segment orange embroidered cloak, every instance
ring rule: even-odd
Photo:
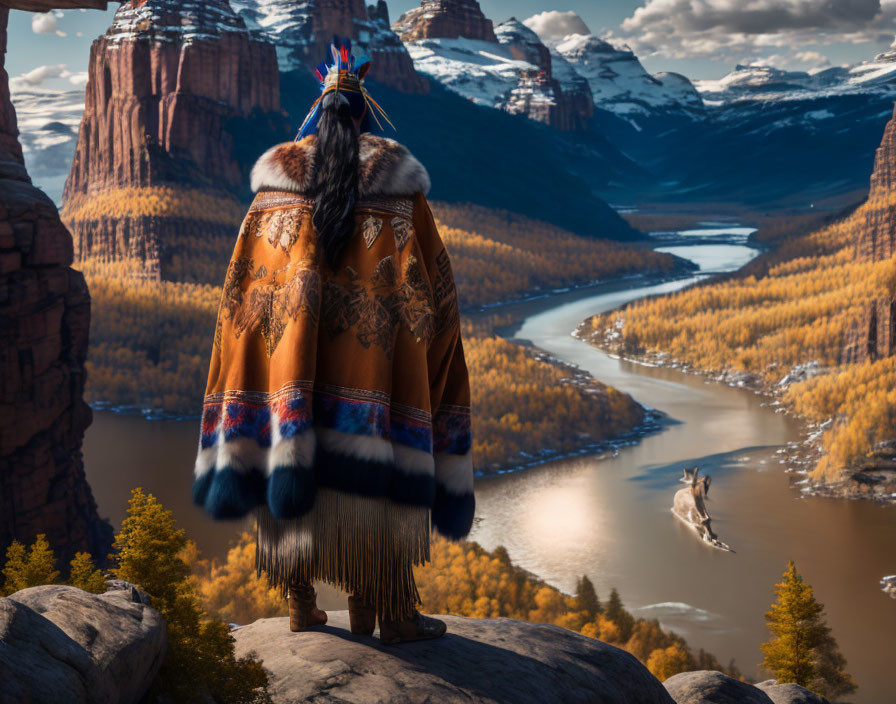
[[[258,192],[241,227],[225,279],[215,333],[193,489],[194,500],[216,518],[237,518],[255,510],[260,524],[259,566],[282,579],[300,563],[309,577],[324,579],[353,589],[378,577],[356,565],[358,552],[372,551],[414,564],[427,559],[430,526],[455,539],[469,534],[474,510],[470,393],[459,323],[458,300],[449,259],[425,197],[430,181],[421,164],[397,141],[361,135],[360,198],[355,211],[355,235],[345,249],[335,272],[322,261],[312,221],[313,200],[307,195],[314,180],[314,136],[271,148],[253,169],[253,189]]]

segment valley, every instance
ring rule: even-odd
[[[86,81],[55,90],[22,76],[0,79],[0,185],[8,186],[0,204],[0,302],[17,331],[4,363],[18,387],[3,398],[10,418],[25,393],[34,418],[0,468],[36,520],[47,514],[61,555],[85,546],[101,557],[108,553],[108,524],[120,524],[134,486],[155,494],[195,542],[188,557],[209,612],[226,620],[281,614],[283,601],[253,574],[252,522],[214,523],[190,500],[202,400],[224,276],[249,201],[251,167],[264,149],[291,139],[321,87],[311,72],[336,32],[374,60],[367,87],[399,128],[393,135],[425,165],[433,182],[429,200],[456,279],[465,354],[471,378],[477,511],[470,543],[435,542],[433,566],[421,568],[421,589],[429,606],[478,618],[512,617],[557,624],[627,649],[659,676],[734,661],[745,676],[756,680],[772,587],[791,558],[814,587],[859,686],[856,704],[880,704],[889,694],[896,616],[886,592],[896,553],[896,277],[896,50],[811,73],[743,63],[721,78],[699,81],[669,70],[651,74],[634,51],[577,22],[575,32],[554,35],[533,19],[489,18],[476,0],[428,0],[395,18],[385,0],[367,6],[362,0],[125,1],[77,67]],[[712,549],[669,512],[683,469],[695,467],[712,479],[709,508],[718,537],[737,553]],[[61,435],[46,443],[40,403],[59,412]],[[46,491],[20,479],[19,456],[40,469]],[[66,544],[66,509],[82,522]],[[584,575],[608,608],[594,608]],[[11,33],[10,53],[24,41]]]
[[[654,285],[639,280],[557,293],[501,307],[500,335],[525,343],[664,414],[668,420],[645,437],[595,452],[585,448],[565,459],[531,458],[515,465],[526,470],[477,478],[478,513],[472,538],[490,551],[503,544],[512,562],[566,592],[573,592],[580,574],[589,575],[601,597],[617,586],[634,616],[659,619],[662,626],[684,636],[691,647],[708,649],[724,662],[733,657],[746,676],[757,676],[758,645],[765,636],[760,616],[768,601],[772,584],[788,558],[796,559],[824,599],[851,669],[862,686],[858,702],[876,703],[887,690],[885,652],[871,643],[888,642],[896,628],[887,617],[889,601],[877,584],[882,575],[891,573],[896,509],[883,512],[878,504],[820,499],[800,500],[778,452],[802,437],[804,425],[766,405],[750,391],[703,381],[680,371],[628,363],[605,354],[569,334],[588,314],[659,294],[673,293],[711,275],[739,269],[755,258],[757,251],[743,244],[750,228],[703,226],[675,239],[667,234],[659,244],[702,264],[698,274]],[[222,559],[243,525],[224,532],[189,502],[190,465],[195,448],[195,420],[146,420],[136,416],[99,412],[85,442],[86,465],[101,508],[117,521],[130,487],[139,484],[159,496],[198,543],[205,556]],[[697,465],[714,479],[710,497],[715,529],[738,553],[722,553],[702,544],[668,512],[683,467]],[[512,357],[521,353],[517,344],[496,340],[490,343]],[[599,423],[584,407],[584,427]],[[849,563],[851,575],[845,580],[838,565]],[[540,447],[551,447],[552,439],[539,439]],[[473,320],[494,318],[492,310]]]

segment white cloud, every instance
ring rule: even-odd
[[[812,50],[793,53],[776,53],[757,57],[748,62],[749,66],[764,67],[774,67],[778,69],[795,70],[810,72],[829,67],[832,62],[822,53]]]
[[[801,52],[796,52],[795,59],[800,62],[807,65],[811,68],[824,68],[830,66],[831,64],[830,60],[824,55],[816,51],[805,51]]]
[[[573,34],[590,34],[590,30],[581,18],[573,11],[562,12],[554,10],[537,13],[522,22],[533,31],[545,42],[558,42],[567,36]]]
[[[52,13],[35,13],[32,18],[32,29],[35,34],[50,34],[55,33],[58,29],[56,18]]]
[[[87,72],[72,74],[64,63],[56,65],[44,65],[10,79],[10,87],[14,90],[39,87],[46,81],[50,79],[67,79],[75,85],[82,85],[86,83],[87,79]]]
[[[37,13],[32,16],[32,29],[35,34],[55,34],[63,37],[67,35],[58,28],[57,19],[61,17],[61,13],[47,12],[49,13]]]
[[[896,29],[896,0],[648,0],[623,22],[618,38],[628,42],[637,52],[675,58],[705,58],[731,60],[744,62],[771,49],[784,50],[790,57],[797,58],[792,48],[807,44],[890,42]]]

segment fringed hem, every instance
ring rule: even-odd
[[[291,582],[323,581],[363,598],[375,607],[382,618],[393,619],[407,618],[420,601],[413,574],[413,567],[430,560],[430,508],[398,504],[386,498],[363,497],[321,488],[311,511],[297,519],[277,521],[266,507],[259,507],[257,514],[258,536],[256,558],[256,571],[266,573],[271,583],[285,595]]]

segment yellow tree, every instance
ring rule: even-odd
[[[71,569],[69,579],[69,584],[88,592],[100,594],[106,591],[106,586],[104,577],[101,570],[97,569],[93,560],[89,553],[83,552],[78,552],[75,557],[70,563]]]
[[[690,670],[690,660],[687,649],[678,644],[674,644],[664,648],[659,648],[652,651],[649,656],[646,664],[651,673],[661,681],[663,681],[676,674]]]
[[[59,573],[55,568],[56,558],[44,534],[39,534],[30,548],[26,548],[23,544],[15,541],[8,547],[6,554],[6,563],[2,571],[4,578],[3,594],[8,595],[25,588],[54,583],[58,579]]]
[[[794,683],[828,697],[838,697],[856,690],[856,686],[850,675],[845,672],[846,663],[824,619],[824,606],[815,599],[812,588],[797,571],[793,561],[789,561],[783,581],[775,586],[776,600],[766,614],[766,624],[773,638],[760,646],[765,656],[761,665],[783,683]]]

